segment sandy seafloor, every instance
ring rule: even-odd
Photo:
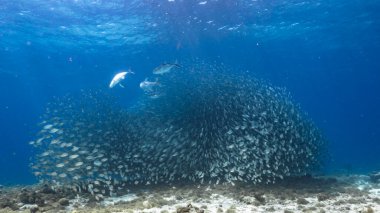
[[[252,185],[245,183],[237,183],[233,185],[205,185],[183,184],[133,187],[123,192],[118,196],[105,198],[101,201],[97,201],[88,194],[84,193],[79,195],[71,191],[51,190],[50,186],[41,184],[30,186],[1,187],[0,196],[0,213],[11,212],[76,212],[80,213],[89,212],[176,212],[277,212],[285,213],[298,212],[324,212],[328,213],[341,212],[369,213],[380,212],[380,181],[372,179],[366,175],[346,175],[344,176],[323,176],[313,177],[309,176],[287,179],[272,185]]]

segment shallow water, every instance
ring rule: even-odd
[[[193,0],[92,1],[86,0],[64,1],[21,0],[17,2],[2,0],[0,7],[0,186],[34,185],[41,181],[59,181],[69,185],[87,179],[86,185],[101,178],[112,179],[114,186],[119,186],[118,180],[126,181],[128,187],[137,181],[137,185],[151,183],[147,190],[154,189],[154,182],[171,184],[178,180],[190,181],[194,184],[248,181],[277,182],[288,176],[349,175],[352,188],[358,175],[367,175],[379,171],[380,99],[378,95],[380,78],[380,44],[379,1],[322,1],[288,0],[272,2],[265,1]],[[253,208],[257,211],[264,211],[268,206],[250,206],[239,199],[225,197],[222,192],[215,202],[233,203],[242,208]],[[355,211],[370,206],[377,210],[376,201],[367,200],[369,189],[360,189],[366,191],[366,197],[349,207],[345,204],[339,207]],[[112,79],[117,73],[130,70],[134,72],[121,81],[121,85],[109,88]],[[165,73],[153,74],[154,69],[168,63],[175,67]],[[291,211],[299,211],[294,201],[279,202],[278,198],[273,198],[275,205],[293,205]],[[312,196],[303,196],[312,204],[317,203],[315,190]],[[155,83],[144,89],[139,85],[146,80]],[[50,122],[57,126],[49,128],[42,122]],[[177,201],[178,205],[186,207],[186,201]],[[346,199],[344,193],[334,198]],[[190,202],[202,207],[202,202]],[[172,202],[170,211],[177,209]],[[57,183],[47,185],[54,188]],[[228,187],[219,191],[229,191]]]

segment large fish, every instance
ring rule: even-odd
[[[145,80],[140,83],[140,87],[144,92],[149,97],[153,99],[155,99],[161,97],[161,95],[157,90],[160,84],[157,79],[157,77],[155,81],[149,81],[147,77]]]
[[[156,74],[161,75],[167,73],[168,73],[174,68],[178,68],[182,67],[178,64],[174,63],[164,63],[157,67],[153,70],[153,74]]]
[[[129,71],[117,73],[113,78],[111,82],[110,83],[109,87],[112,88],[118,84],[122,87],[124,88],[124,87],[120,82],[125,79],[125,76],[130,73],[133,74],[134,74],[133,72],[129,70]]]
[[[141,82],[139,86],[141,86],[139,87],[145,91],[152,91],[154,86],[158,85],[159,83],[157,79],[155,80],[157,81],[150,81],[146,78],[145,80]]]

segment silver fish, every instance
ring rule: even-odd
[[[168,73],[174,68],[180,68],[182,67],[178,64],[174,63],[164,63],[157,67],[153,70],[153,74],[160,75],[167,73]]]
[[[158,85],[159,83],[157,78],[156,81],[149,81],[147,77],[145,80],[141,82],[139,86],[140,86],[141,89],[147,92],[149,92],[153,91],[154,87]]]

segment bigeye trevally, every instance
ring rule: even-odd
[[[145,91],[152,91],[154,86],[158,85],[159,83],[157,78],[156,81],[149,81],[147,77],[146,79],[139,84],[140,88],[144,90]]]
[[[124,88],[124,87],[120,82],[126,78],[124,77],[128,74],[133,74],[135,73],[129,70],[127,71],[121,72],[116,74],[113,78],[109,85],[109,88],[112,88],[118,84],[122,87]]]
[[[182,67],[178,64],[176,63],[164,63],[157,67],[153,70],[153,74],[156,74],[161,75],[167,73],[168,73],[174,68],[178,68]]]

